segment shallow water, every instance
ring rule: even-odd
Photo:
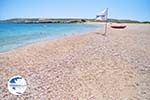
[[[3,52],[8,51],[17,48],[21,46],[35,42],[50,39],[52,39],[65,36],[67,35],[78,34],[82,32],[92,31],[99,27],[101,27],[100,25],[82,24],[44,24],[27,24],[9,23],[0,23],[0,52]]]

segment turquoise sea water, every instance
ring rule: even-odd
[[[41,41],[49,39],[53,39],[57,38],[74,34],[78,34],[82,32],[92,31],[99,27],[101,27],[100,25],[82,24],[26,24],[8,23],[0,23],[0,52],[3,52],[7,51],[23,46],[34,42]]]

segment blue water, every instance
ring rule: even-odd
[[[11,50],[34,42],[50,39],[54,39],[57,38],[74,34],[83,32],[92,31],[101,26],[97,25],[85,24],[26,24],[8,23],[0,23],[0,52],[3,52]]]

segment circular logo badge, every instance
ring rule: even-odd
[[[25,79],[21,76],[17,75],[18,76],[14,76],[9,79],[8,84],[8,89],[10,92],[11,93],[15,95],[20,95],[24,93],[27,87],[27,84]]]

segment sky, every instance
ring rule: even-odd
[[[0,19],[20,18],[87,18],[91,19],[95,18],[96,14],[102,11],[106,8],[108,8],[108,10],[109,18],[122,19],[127,19],[143,21],[150,21],[150,0],[0,0]]]

